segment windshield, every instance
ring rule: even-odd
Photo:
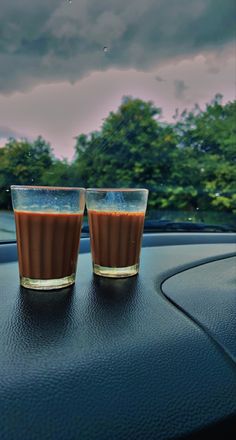
[[[215,0],[145,0],[116,1],[92,0],[20,0],[3,0],[1,4],[0,27],[0,241],[15,240],[15,228],[10,195],[10,184],[67,186],[149,188],[149,197],[145,228],[145,232],[222,232],[236,231],[236,88],[235,77],[236,67],[234,34],[235,2]],[[85,216],[83,232],[88,233],[87,217]]]

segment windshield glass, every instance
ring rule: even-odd
[[[145,0],[116,1],[92,0],[20,0],[3,0],[1,4],[0,27],[0,242],[15,239],[15,228],[10,195],[10,184],[66,186],[146,188],[150,190],[145,232],[206,232],[230,232],[236,230],[236,90],[235,75],[236,70],[235,47],[235,2],[215,0]],[[86,215],[82,232],[88,233]]]

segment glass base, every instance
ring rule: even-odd
[[[94,263],[93,264],[93,270],[94,274],[104,277],[117,278],[124,278],[136,275],[138,273],[139,269],[139,264],[136,264],[131,266],[125,267],[117,267],[119,268],[113,267],[106,267],[98,265]]]
[[[75,274],[73,274],[62,278],[54,279],[33,279],[21,276],[20,279],[20,283],[24,288],[38,290],[50,290],[61,289],[69,286],[75,283]]]

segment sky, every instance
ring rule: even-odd
[[[8,137],[35,139],[39,134],[50,142],[57,157],[72,158],[76,135],[99,129],[109,112],[117,110],[123,96],[130,95],[146,100],[150,100],[163,109],[163,120],[171,121],[176,109],[191,108],[197,102],[202,108],[218,93],[223,94],[225,103],[236,98],[236,79],[235,28],[236,4],[234,0],[52,0],[1,0],[0,17],[0,146],[4,145]]]

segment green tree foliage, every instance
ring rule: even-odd
[[[117,112],[110,114],[104,123],[100,132],[95,132],[88,136],[82,135],[77,138],[75,165],[85,186],[145,186],[151,190],[148,208],[182,209],[191,210],[199,209],[203,210],[214,209],[226,210],[231,212],[235,210],[235,189],[236,173],[235,160],[236,138],[235,132],[236,110],[236,101],[222,106],[220,94],[216,96],[203,112],[197,105],[191,112],[184,111],[174,124],[165,124],[161,122],[161,110],[157,108],[150,102],[144,102],[139,99],[125,98]]]
[[[236,101],[228,103],[223,106],[221,102],[222,98],[221,95],[216,95],[215,99],[207,106],[204,112],[197,105],[194,111],[183,113],[175,128],[178,132],[180,144],[182,148],[183,154],[192,169],[191,176],[191,180],[198,175],[196,182],[198,191],[197,197],[199,200],[198,205],[202,207],[210,206],[221,210],[236,211]],[[179,176],[179,184],[181,181],[181,176]]]
[[[130,97],[125,97],[117,111],[109,114],[100,130],[87,135],[81,134],[76,138],[75,157],[72,163],[54,158],[50,145],[40,137],[35,142],[10,140],[5,147],[0,149],[0,189],[0,209],[10,205],[10,194],[6,191],[10,184],[24,184],[99,187],[145,187],[150,189],[149,209],[217,211],[236,213],[236,101],[222,105],[222,96],[216,95],[215,99],[202,110],[196,105],[192,111],[183,111],[180,116],[176,115],[175,121],[171,124],[162,122],[161,110],[152,103]]]
[[[42,176],[42,182],[44,185],[53,186],[58,186],[56,185],[65,186],[71,186],[73,183],[73,167],[65,159],[61,160],[55,159],[57,160],[54,160],[49,168],[45,170]]]
[[[9,186],[13,184],[39,185],[44,182],[43,175],[48,168],[50,168],[53,162],[53,157],[50,145],[44,141],[40,136],[32,144],[27,139],[18,141],[13,139],[9,140],[5,147],[0,149],[0,208],[10,207],[11,205]]]
[[[117,112],[110,114],[104,123],[100,132],[95,132],[88,136],[81,136],[77,137],[75,164],[85,186],[108,187],[118,187],[122,186],[147,187],[151,189],[149,204],[154,208],[161,199],[161,185],[165,182],[169,182],[177,148],[176,146],[177,140],[173,127],[160,122],[161,110],[149,102],[145,102],[139,99],[134,99],[126,97]]]

